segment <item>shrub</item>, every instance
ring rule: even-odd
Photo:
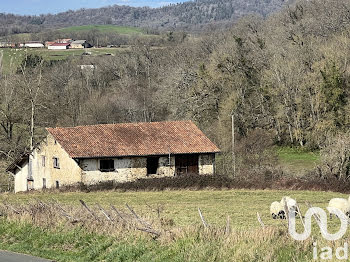
[[[283,176],[283,174],[276,174],[266,170],[264,173],[234,179],[226,176],[218,175],[213,176],[205,175],[190,175],[174,177],[150,178],[139,179],[135,181],[120,183],[113,181],[102,182],[94,185],[86,185],[82,183],[59,188],[59,191],[64,192],[79,191],[88,192],[108,190],[127,191],[153,191],[176,190],[193,190],[214,189],[218,190],[229,189],[248,189],[263,190],[267,189],[280,190],[302,190],[325,191],[331,191],[343,193],[350,193],[350,183],[339,180],[333,177],[325,178],[321,178],[312,172],[306,177],[295,177]]]

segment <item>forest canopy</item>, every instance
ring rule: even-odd
[[[41,63],[40,59],[31,57],[35,62],[32,67],[25,63],[13,75],[3,75],[0,84],[0,125],[0,140],[3,156],[12,158],[29,148],[30,126],[31,119],[35,119],[34,134],[34,145],[42,138],[44,127],[59,126],[72,126],[103,123],[192,119],[222,149],[224,162],[219,164],[223,171],[230,172],[231,142],[231,120],[234,115],[237,140],[246,144],[238,162],[248,166],[248,161],[261,164],[263,160],[252,157],[257,152],[265,152],[251,143],[264,144],[267,148],[276,145],[298,146],[312,150],[323,150],[350,128],[349,86],[350,74],[350,1],[323,0],[300,1],[266,18],[259,16],[247,16],[242,18],[225,31],[208,31],[197,36],[188,37],[181,42],[154,49],[140,42],[135,44],[130,51],[107,57],[69,59],[53,64]],[[86,63],[93,64],[95,69],[82,69],[78,66]]]

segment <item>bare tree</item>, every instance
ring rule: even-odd
[[[29,148],[31,152],[34,148],[34,144],[35,120],[38,107],[45,107],[43,103],[43,76],[42,72],[43,70],[43,65],[44,61],[42,58],[36,65],[31,65],[27,64],[27,60],[26,58],[22,64],[21,64],[19,69],[22,77],[18,77],[18,83],[22,88],[23,93],[22,94],[30,104],[30,139]]]

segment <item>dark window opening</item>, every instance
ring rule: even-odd
[[[45,167],[46,163],[45,164],[46,160],[46,157],[44,156],[42,156],[42,167]]]
[[[60,189],[59,188],[60,184],[59,186],[59,181],[56,181],[56,189]]]
[[[46,178],[43,178],[43,187],[45,190],[46,186]]]
[[[105,172],[110,172],[115,170],[114,165],[114,160],[100,160],[100,171]]]
[[[147,174],[157,174],[158,165],[159,161],[159,157],[148,157],[147,160]]]
[[[59,162],[59,158],[55,157],[53,159],[53,167],[59,169],[60,167]]]

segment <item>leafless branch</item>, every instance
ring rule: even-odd
[[[199,215],[200,217],[204,227],[207,228],[208,226],[208,225],[205,220],[199,207],[198,208]]]
[[[104,210],[98,203],[97,206],[103,214],[104,214],[107,219],[108,220],[112,222],[113,222],[113,218],[108,214],[106,210]]]
[[[225,230],[225,234],[229,234],[231,230],[230,229],[230,216],[227,216],[227,218]]]
[[[113,211],[115,211],[115,212],[123,221],[128,222],[121,214],[112,204],[111,206],[110,206]]]
[[[299,215],[301,222],[305,230],[305,224],[303,220],[302,214],[300,210],[299,205],[295,206],[297,207],[297,211]]]
[[[100,220],[95,214],[92,210],[90,210],[88,206],[87,206],[83,200],[79,200],[82,205],[95,219],[95,220],[100,221]]]
[[[151,228],[151,225],[145,221],[141,219],[140,218],[132,208],[127,204],[126,205],[126,206],[134,216],[139,223],[149,228]]]
[[[257,211],[257,217],[259,224],[260,222],[261,227],[263,227],[264,229],[265,226],[261,218],[259,213]]]

